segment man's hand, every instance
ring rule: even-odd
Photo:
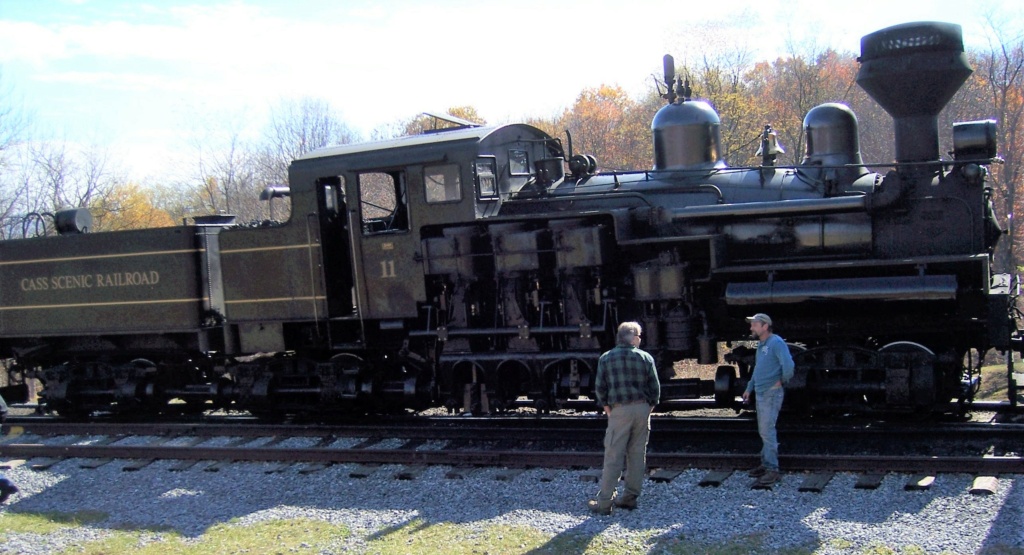
[[[606,405],[603,407],[605,415],[610,415],[611,410],[611,406],[607,405]]]

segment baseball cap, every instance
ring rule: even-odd
[[[772,322],[771,318],[767,314],[761,313],[756,314],[745,319],[750,322],[754,321],[758,321],[766,325],[771,326]]]

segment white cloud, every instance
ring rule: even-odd
[[[28,15],[17,21],[0,14],[0,63],[47,123],[76,130],[109,125],[122,143],[149,145],[172,135],[191,112],[217,114],[241,111],[254,121],[281,97],[324,97],[364,134],[373,128],[427,110],[439,111],[453,105],[472,104],[491,122],[522,116],[548,116],[570,104],[584,88],[613,83],[637,93],[660,71],[661,55],[671,52],[679,61],[699,59],[707,46],[697,31],[712,21],[724,22],[718,38],[729,44],[748,44],[772,55],[784,55],[787,42],[810,38],[841,50],[857,51],[861,35],[898,22],[933,19],[958,21],[974,38],[982,5],[1004,5],[1011,14],[1009,0],[982,0],[973,5],[944,0],[932,8],[869,0],[822,9],[818,0],[748,0],[710,7],[665,0],[593,0],[589,2],[446,0],[439,2],[348,0],[341,2],[262,2],[254,0],[207,4],[105,3],[102,12],[90,3],[61,2],[59,11],[43,1],[20,6]],[[24,6],[33,6],[54,12],[40,15]]]

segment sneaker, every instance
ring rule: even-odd
[[[780,480],[780,475],[779,471],[775,470],[769,469],[763,475],[759,477],[758,482],[759,485],[772,485]]]
[[[588,500],[588,507],[591,512],[601,515],[612,515],[612,503],[610,500],[606,505],[601,502],[597,500]]]
[[[5,503],[9,498],[12,495],[19,492],[19,489],[13,485],[8,486],[0,486],[0,504]]]
[[[635,510],[638,506],[637,501],[637,497],[631,496],[624,496],[615,499],[613,505],[619,508],[630,510]]]
[[[761,465],[748,471],[748,476],[757,478],[762,476],[769,470],[765,466]]]

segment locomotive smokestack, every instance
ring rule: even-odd
[[[937,117],[939,113],[973,71],[965,56],[960,25],[940,22],[918,22],[897,25],[864,36],[861,41],[861,66],[857,78],[857,83],[895,119],[895,157],[897,162],[916,162],[939,160]]]

